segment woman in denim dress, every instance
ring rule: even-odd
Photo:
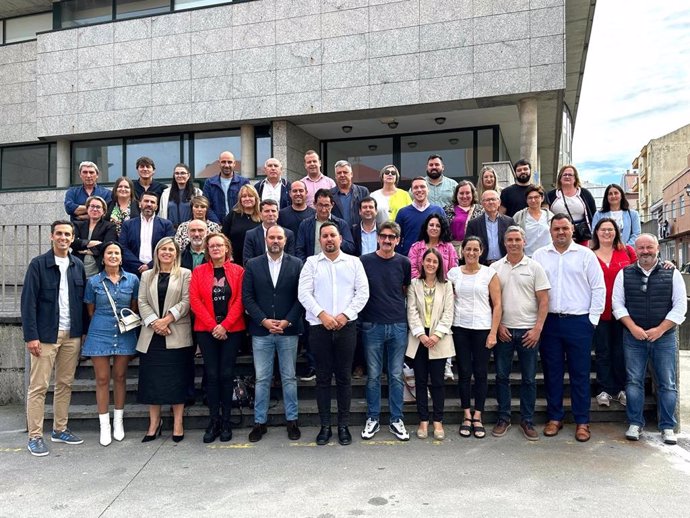
[[[88,280],[84,298],[91,321],[82,351],[83,356],[91,356],[96,380],[96,395],[100,424],[100,442],[104,447],[110,444],[113,437],[120,442],[124,437],[123,415],[126,392],[126,375],[128,364],[134,354],[137,341],[136,330],[120,333],[113,310],[106,292],[106,287],[116,306],[118,314],[122,308],[130,308],[136,312],[138,308],[137,300],[139,287],[139,279],[121,268],[122,258],[122,249],[118,243],[110,242],[105,245],[102,253],[104,270]],[[114,385],[114,413],[112,438],[109,412],[110,388],[111,377]]]

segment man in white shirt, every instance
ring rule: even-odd
[[[277,202],[280,209],[287,208],[290,204],[290,199],[289,195],[291,185],[289,181],[282,177],[282,164],[278,159],[271,157],[264,163],[264,171],[266,178],[255,183],[254,186],[261,200],[273,199]]]
[[[517,352],[521,373],[520,406],[521,419],[520,426],[523,434],[527,440],[536,441],[539,437],[534,427],[533,420],[536,397],[536,385],[537,355],[541,334],[548,311],[548,293],[550,286],[547,276],[540,264],[526,256],[524,252],[526,242],[524,230],[518,226],[509,226],[505,232],[504,239],[507,255],[490,266],[497,271],[501,286],[502,302],[502,316],[498,331],[498,341],[493,351],[496,368],[497,401],[499,409],[499,418],[492,431],[492,436],[503,437],[511,426],[511,395],[509,379],[514,355]]]
[[[359,259],[344,253],[340,250],[342,239],[337,225],[329,220],[321,225],[319,236],[321,251],[318,255],[308,257],[300,275],[298,297],[306,312],[306,318],[310,326],[309,339],[316,366],[316,393],[321,425],[316,441],[318,445],[326,445],[332,436],[331,425],[331,380],[334,373],[336,381],[338,414],[338,440],[341,445],[351,444],[352,439],[349,430],[351,395],[351,372],[356,340],[356,318],[369,299],[369,287],[365,271]]]
[[[569,373],[572,411],[576,426],[575,438],[580,442],[589,441],[591,434],[589,426],[591,347],[594,330],[604,309],[606,290],[602,271],[595,254],[589,249],[573,242],[573,225],[568,214],[559,213],[554,216],[550,224],[552,243],[537,250],[532,258],[544,268],[551,285],[549,297],[549,311],[541,336],[540,354],[542,359],[546,391],[548,421],[544,429],[544,435],[548,437],[555,436],[563,426],[564,413],[563,402],[563,380],[566,357]]]
[[[659,420],[658,424],[664,444],[677,444],[674,432],[677,422],[674,415],[678,396],[676,383],[677,361],[677,327],[684,322],[687,309],[687,296],[684,282],[678,269],[665,269],[658,260],[658,242],[656,237],[650,234],[642,234],[634,241],[638,259],[636,263],[625,268],[618,273],[613,286],[612,307],[613,315],[624,325],[623,344],[627,376],[626,387],[626,410],[629,426],[626,435],[626,439],[638,441],[644,424],[643,410],[645,393],[644,387],[647,364],[651,362],[657,385],[657,395]]]

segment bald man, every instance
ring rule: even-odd
[[[236,163],[234,155],[228,151],[223,151],[219,156],[218,160],[220,168],[220,173],[216,176],[207,179],[204,185],[203,193],[210,202],[210,207],[207,215],[208,219],[217,223],[221,223],[237,202],[237,196],[239,191],[242,186],[249,183],[248,179],[235,172],[234,169]]]

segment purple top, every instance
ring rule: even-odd
[[[471,207],[466,211],[458,205],[454,207],[455,216],[452,221],[450,226],[450,230],[451,234],[453,240],[460,241],[464,239],[466,230],[467,222],[469,217],[469,213],[472,207]]]

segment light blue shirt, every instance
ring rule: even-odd
[[[498,226],[498,216],[493,222],[489,218],[485,213],[485,221],[487,233],[488,247],[487,261],[494,261],[501,258],[501,253],[499,245]]]
[[[231,183],[233,178],[227,179],[220,177],[220,185],[224,193],[225,206],[226,210],[226,214],[230,213],[232,207],[229,207],[228,198],[227,194]]]
[[[377,229],[375,225],[372,231],[368,232],[361,225],[361,255],[375,252],[377,249]]]

